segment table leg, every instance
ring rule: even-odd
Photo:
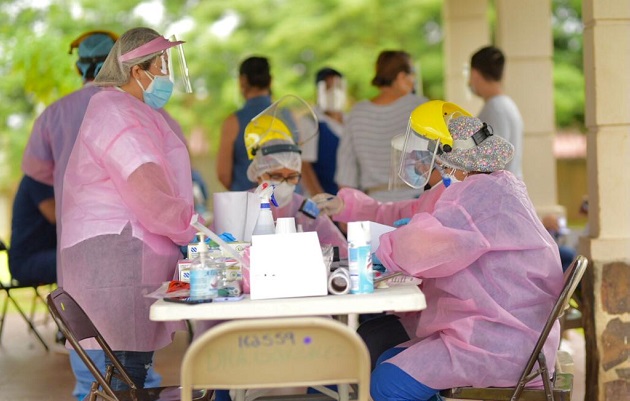
[[[237,389],[236,391],[235,389],[236,395],[236,400],[234,401],[245,401],[246,390],[244,389]]]
[[[351,328],[356,331],[357,327],[358,329],[359,321],[359,314],[354,313],[350,313],[349,315],[348,313],[348,320],[347,325]]]

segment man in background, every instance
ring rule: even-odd
[[[514,157],[505,169],[511,171],[518,179],[523,179],[522,168],[523,134],[523,121],[517,106],[511,98],[503,93],[502,81],[505,64],[505,56],[501,50],[493,46],[488,46],[480,49],[471,56],[470,67],[469,87],[474,94],[484,100],[484,105],[478,116],[480,120],[492,127],[492,132],[502,137],[511,143],[515,147]]]
[[[302,144],[302,183],[304,188],[310,196],[321,193],[337,194],[338,187],[334,180],[337,162],[336,155],[343,129],[344,110],[346,102],[346,89],[343,75],[338,71],[329,67],[325,67],[316,72],[317,103],[315,110],[318,121],[318,135]]]

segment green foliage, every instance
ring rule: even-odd
[[[0,41],[3,50],[0,54],[0,69],[4,78],[0,83],[0,142],[9,147],[11,174],[15,180],[19,174],[19,162],[34,119],[48,104],[82,85],[74,67],[76,55],[68,55],[69,43],[82,32],[93,29],[109,29],[119,34],[134,26],[151,26],[165,35],[177,30],[180,38],[186,40],[185,50],[195,94],[176,94],[166,108],[180,122],[186,134],[200,129],[211,144],[211,158],[217,150],[221,121],[242,103],[237,84],[238,65],[246,57],[255,54],[268,56],[272,65],[274,97],[292,93],[314,102],[315,95],[314,74],[321,66],[330,65],[346,74],[350,103],[370,97],[377,92],[370,86],[377,54],[383,49],[404,49],[412,55],[421,72],[423,93],[430,98],[443,98],[443,71],[441,14],[442,0],[302,0],[155,0],[143,2],[131,0],[104,1],[98,0],[49,0],[44,7],[36,8],[30,4],[43,3],[24,1],[0,2]],[[558,124],[581,124],[583,117],[583,81],[581,77],[581,31],[570,28],[579,28],[580,0],[553,0],[555,59],[557,64],[555,77]],[[162,19],[149,18],[154,11],[159,11],[163,5]],[[491,9],[488,14],[490,23],[494,24],[495,14]]]

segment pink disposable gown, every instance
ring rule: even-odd
[[[182,327],[181,323],[150,322],[149,308],[153,300],[143,296],[172,278],[180,255],[177,244],[186,245],[197,231],[188,225],[193,214],[192,183],[189,156],[184,142],[175,134],[161,114],[127,93],[112,88],[103,90],[92,97],[67,167],[64,179],[62,214],[63,229],[60,248],[65,289],[82,305],[114,350],[151,351],[171,343],[173,331]]]
[[[390,271],[400,271],[423,279],[422,289],[426,297],[427,308],[421,312],[412,340],[402,345],[406,350],[389,360],[420,382],[437,389],[459,386],[512,386],[516,384],[547,317],[562,288],[563,276],[557,248],[554,241],[541,224],[529,199],[524,184],[508,172],[502,171],[487,175],[475,175],[446,189],[435,203],[433,211],[416,214],[407,225],[381,236],[377,256]],[[552,331],[544,348],[548,366],[553,369],[560,332],[557,324]],[[396,204],[389,204],[391,214],[396,208]],[[408,202],[402,202],[401,208],[409,207]]]
[[[292,201],[288,204],[282,207],[271,206],[272,212],[274,219],[285,217],[294,217],[297,225],[301,224],[304,232],[317,232],[320,244],[324,245],[327,244],[339,247],[340,257],[344,258],[347,257],[347,241],[341,232],[328,216],[321,214],[315,219],[308,217],[298,210],[305,198],[297,193],[293,193]]]
[[[35,121],[22,161],[22,170],[25,174],[38,181],[49,185],[53,185],[56,203],[56,221],[57,237],[60,238],[62,224],[60,216],[62,202],[63,180],[67,164],[89,102],[92,96],[101,89],[87,82],[82,88],[61,98],[47,107]],[[164,110],[160,109],[167,122],[179,137],[184,141],[184,136],[178,123],[169,116]],[[58,257],[57,282],[62,287],[62,274]]]
[[[445,188],[441,182],[428,191],[423,192],[419,198],[393,202],[380,202],[370,197],[361,191],[350,188],[342,188],[338,193],[338,197],[342,199],[344,203],[344,210],[332,218],[336,221],[344,222],[359,221],[371,221],[392,226],[395,221],[404,218],[410,218],[417,213],[424,212],[432,212],[436,201],[441,195]]]

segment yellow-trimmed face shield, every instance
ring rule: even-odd
[[[453,139],[448,129],[448,121],[452,118],[463,116],[471,116],[470,113],[453,103],[437,100],[433,100],[420,105],[411,113],[408,126],[403,140],[399,140],[393,144],[395,153],[399,154],[398,175],[406,184],[413,188],[423,188],[428,181],[433,169],[436,155],[445,152],[450,152],[453,147]]]
[[[256,152],[268,141],[276,139],[291,140],[299,146],[312,139],[318,134],[318,121],[312,108],[302,99],[293,95],[286,95],[275,102],[251,120],[245,128],[244,133],[244,141],[250,161],[254,158]]]

